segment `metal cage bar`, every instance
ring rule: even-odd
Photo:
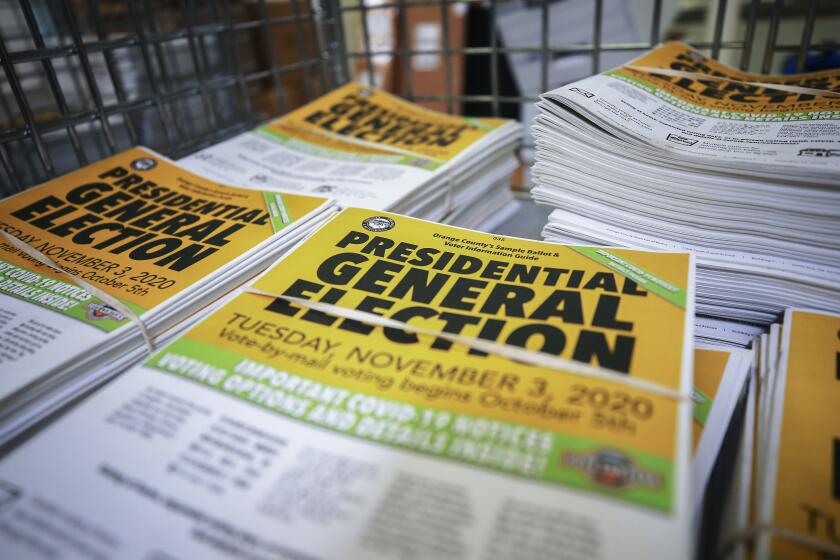
[[[255,3],[251,13],[243,3],[226,0],[187,0],[154,2],[150,0],[119,0],[107,3],[108,11],[92,0],[50,0],[38,3],[38,10],[27,0],[16,2],[0,0],[0,8],[8,17],[0,23],[0,191],[5,196],[140,142],[175,157],[246,129],[289,108],[283,84],[301,75],[306,84],[306,101],[347,79],[348,72],[341,72],[343,39],[337,41],[337,10],[303,9],[301,0],[294,0],[292,13],[278,17],[270,12],[265,0]],[[296,61],[282,64],[270,46],[273,31],[283,26],[298,36]],[[275,106],[263,111],[255,106],[260,88],[272,92]],[[250,44],[252,59],[263,59],[258,66],[241,53],[244,43]],[[313,32],[304,40],[304,26],[310,26]]]

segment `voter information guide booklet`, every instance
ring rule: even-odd
[[[695,251],[698,261],[696,307],[700,315],[765,326],[777,320],[788,306],[840,312],[840,100],[840,70],[791,75],[757,75],[730,68],[682,43],[668,41],[625,65],[542,94],[536,105],[539,112],[532,129],[536,143],[533,198],[554,208],[542,233],[550,241]]]
[[[538,105],[549,113],[560,105],[580,110],[576,121],[584,128],[584,118],[604,127],[600,139],[614,135],[617,145],[626,145],[633,153],[647,153],[662,163],[698,170],[716,169],[749,176],[781,177],[836,185],[840,162],[834,157],[837,146],[836,126],[840,116],[840,71],[836,70],[788,75],[767,75],[745,72],[726,66],[681,42],[666,42],[621,66],[545,93]]]
[[[0,484],[7,496],[0,511],[0,546],[15,558],[103,556],[231,558],[545,558],[562,549],[568,558],[615,558],[630,550],[647,557],[687,558],[691,555],[690,492],[693,257],[686,253],[581,248],[491,235],[371,210],[345,209],[254,281],[228,297],[223,306],[130,371],[113,381],[0,461]]]
[[[497,118],[473,118],[444,114],[424,108],[380,89],[351,82],[283,116],[254,129],[185,157],[179,163],[198,173],[231,183],[261,190],[272,189],[331,197],[342,207],[353,206],[392,211],[436,221],[445,220],[467,227],[497,223],[510,216],[517,206],[507,182],[518,164],[516,153],[521,140],[522,128],[516,121]]]
[[[163,156],[138,146],[0,201],[0,228],[8,237],[0,237],[0,438],[4,439],[5,421],[18,422],[23,405],[64,382],[113,363],[126,353],[147,344],[142,333],[143,327],[150,341],[264,269],[275,258],[328,216],[333,204],[321,197],[234,188],[187,172]]]
[[[755,356],[752,349],[735,348],[719,345],[699,344],[695,342],[694,359],[694,372],[692,393],[693,409],[692,436],[693,448],[691,493],[695,518],[695,529],[699,530],[705,506],[704,498],[711,475],[721,455],[725,437],[731,428],[736,409],[745,391],[745,385],[753,369]]]
[[[840,515],[840,423],[834,406],[840,398],[840,315],[805,309],[791,309],[786,312],[781,325],[774,324],[769,333],[760,337],[756,388],[751,394],[750,406],[747,411],[748,428],[745,432],[729,507],[730,513],[725,520],[720,549],[723,557],[734,560],[749,558],[765,559],[806,560],[837,557],[840,553],[835,521]]]

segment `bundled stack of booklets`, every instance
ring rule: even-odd
[[[183,158],[179,163],[198,173],[227,183],[264,190],[271,189],[333,197],[341,207],[355,206],[396,212],[430,220],[489,231],[512,215],[519,207],[509,188],[509,178],[518,165],[516,154],[522,135],[522,126],[514,120],[489,118],[470,118],[448,115],[426,109],[376,88],[350,83],[268,124]]]
[[[699,531],[704,511],[706,488],[723,446],[724,439],[728,432],[746,383],[754,364],[754,351],[744,349],[695,343],[693,389],[693,434],[692,489],[694,531]]]
[[[558,555],[574,558],[687,558],[692,552],[691,454],[694,263],[690,253],[567,246],[480,233],[384,212],[350,208],[339,213],[257,279],[226,297],[222,305],[138,366],[120,376],[3,457],[0,463],[0,546],[11,559],[60,557],[365,559],[420,558],[542,559]]]
[[[781,558],[836,558],[840,556],[840,534],[837,529],[840,516],[840,422],[837,405],[840,400],[840,315],[791,308],[785,313],[783,326],[773,325],[769,333],[761,337],[757,346],[758,363],[756,382],[751,385],[745,422],[721,538],[716,552],[718,557],[734,560]]]
[[[143,148],[134,148],[0,201],[0,327],[0,443],[8,439],[78,393],[105,380],[168,336],[179,323],[252,277],[326,219],[334,210],[332,202],[320,197],[233,188],[189,173],[164,157]]]
[[[537,105],[540,113],[533,128],[537,146],[533,196],[540,203],[556,206],[543,232],[546,239],[571,242],[695,251],[698,259],[696,308],[699,314],[769,325],[787,307],[806,307],[840,312],[840,164],[840,70],[780,77],[749,74],[725,66],[680,43],[665,43],[627,65],[545,93]]]

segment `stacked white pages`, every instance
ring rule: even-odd
[[[695,345],[726,346],[740,348],[747,348],[751,346],[755,339],[767,331],[766,327],[753,324],[731,321],[706,316],[696,315],[694,329]]]
[[[749,397],[744,431],[718,549],[721,558],[733,560],[782,558],[787,559],[835,558],[840,556],[837,522],[840,517],[840,416],[837,411],[840,393],[840,315],[806,310],[790,309],[784,314],[784,325],[775,324],[757,345],[758,367]]]
[[[0,201],[0,284],[0,444],[84,389],[104,380],[160,342],[160,337],[172,336],[179,323],[266,268],[277,257],[323,222],[334,211],[332,202],[320,197],[234,188],[194,175],[158,154],[142,148],[134,148]]]
[[[741,72],[717,63],[681,43],[667,43],[626,65],[543,94],[533,129],[537,147],[533,196],[540,203],[555,206],[543,233],[546,240],[693,251],[697,253],[697,312],[706,315],[764,324],[772,322],[788,305],[840,311],[840,95],[840,71],[787,76],[763,76]]]
[[[461,226],[489,230],[512,215],[518,206],[509,188],[509,178],[518,165],[516,154],[522,135],[522,126],[514,120],[487,118],[469,118],[444,114],[426,109],[376,88],[350,83],[276,120],[182,159],[179,163],[196,172],[232,184],[264,190],[271,189],[333,197],[341,207],[354,206],[390,211]]]

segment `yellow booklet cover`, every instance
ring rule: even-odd
[[[754,120],[759,114],[777,115],[772,120],[808,120],[837,119],[840,108],[840,69],[790,75],[769,75],[744,72],[725,65],[680,42],[667,42],[625,65],[606,74],[625,79],[651,90],[657,90],[660,97],[676,103],[680,101],[706,110],[711,115],[749,113]]]
[[[816,560],[840,554],[840,426],[836,405],[840,402],[840,315],[790,309],[785,315],[781,367],[782,377],[776,389],[772,437],[776,443],[769,450],[777,455],[769,485],[761,490],[773,490],[772,518],[759,520],[762,525],[769,524],[759,543],[759,554],[782,560]]]
[[[261,129],[286,134],[290,131],[310,131],[314,133],[305,139],[310,142],[317,142],[318,135],[347,140],[338,147],[346,148],[363,143],[375,148],[428,158],[437,163],[447,162],[495,129],[512,121],[498,118],[473,118],[444,114],[424,108],[377,88],[351,82],[266,125]]]
[[[85,371],[98,365],[92,355],[112,353],[111,360],[141,342],[140,331],[152,339],[191,312],[263,269],[262,261],[279,252],[280,238],[294,232],[328,204],[326,198],[235,188],[192,174],[160,155],[138,146],[0,201],[0,228],[8,237],[0,237],[0,337],[8,341],[0,355],[0,369],[17,372],[13,375],[0,376],[0,399],[17,406],[22,400],[12,395],[50,372]],[[87,356],[92,363],[78,363]]]
[[[82,519],[99,519],[124,556],[141,556],[147,542],[165,542],[181,555],[209,557],[208,540],[264,553],[282,550],[286,557],[386,559],[410,552],[417,557],[513,558],[524,545],[537,558],[547,550],[572,546],[580,557],[614,558],[629,550],[647,557],[687,557],[691,550],[688,463],[690,448],[693,270],[691,254],[564,246],[481,233],[370,210],[345,209],[211,315],[0,462],[0,478],[25,495],[35,488]],[[74,448],[93,433],[100,445],[84,448],[58,473],[48,477],[39,459],[58,445]],[[132,538],[131,515],[162,516],[143,538]],[[196,540],[196,525],[205,519],[226,529]],[[7,543],[0,539],[14,551],[28,547],[27,542]],[[535,357],[564,361],[540,365]]]
[[[346,209],[254,282],[251,289],[264,295],[245,294],[192,331],[173,347],[195,359],[211,354],[230,366],[243,355],[255,363],[292,360],[304,377],[339,385],[342,391],[359,391],[419,407],[427,406],[563,434],[562,438],[527,460],[528,467],[509,465],[517,474],[561,480],[667,510],[672,506],[679,425],[678,400],[621,384],[621,376],[680,392],[690,380],[686,302],[692,273],[689,254],[564,246],[480,233],[362,209]],[[474,339],[536,351],[615,371],[619,380],[594,382],[533,367],[525,368],[499,356],[468,346]],[[445,452],[444,440],[426,436],[405,436],[405,445],[429,452]],[[596,472],[596,460],[627,462],[639,469],[622,473]],[[343,311],[359,311],[397,323],[398,327],[373,325]],[[333,313],[307,307],[302,299],[332,306]],[[612,457],[604,448],[622,450]],[[640,477],[638,485],[625,477]]]
[[[724,350],[699,348],[694,350],[694,384],[692,394],[693,404],[693,415],[692,432],[693,450],[696,451],[699,444],[716,396],[730,357],[730,353]]]
[[[393,214],[353,208],[344,210],[306,241],[305,249],[293,251],[254,284],[254,288],[360,310],[435,331],[517,346],[609,369],[678,391],[681,381],[679,370],[691,360],[681,346],[687,332],[685,321],[692,270],[690,254],[567,246],[500,236],[442,225]],[[386,332],[387,339],[402,345],[417,344],[412,337]],[[448,352],[450,344],[442,339],[426,346],[431,352]],[[333,318],[329,324],[340,330],[353,330],[353,323]],[[299,307],[278,305],[278,310],[293,316],[304,315]]]
[[[140,314],[174,297],[209,274],[242,256],[324,203],[324,198],[241,189],[213,182],[183,170],[164,157],[138,146],[0,201],[0,228],[50,258],[69,274],[74,275],[112,295]],[[117,314],[90,308],[95,299],[65,276],[35,261],[6,240],[0,239],[1,293],[62,313],[110,332],[127,321]]]

